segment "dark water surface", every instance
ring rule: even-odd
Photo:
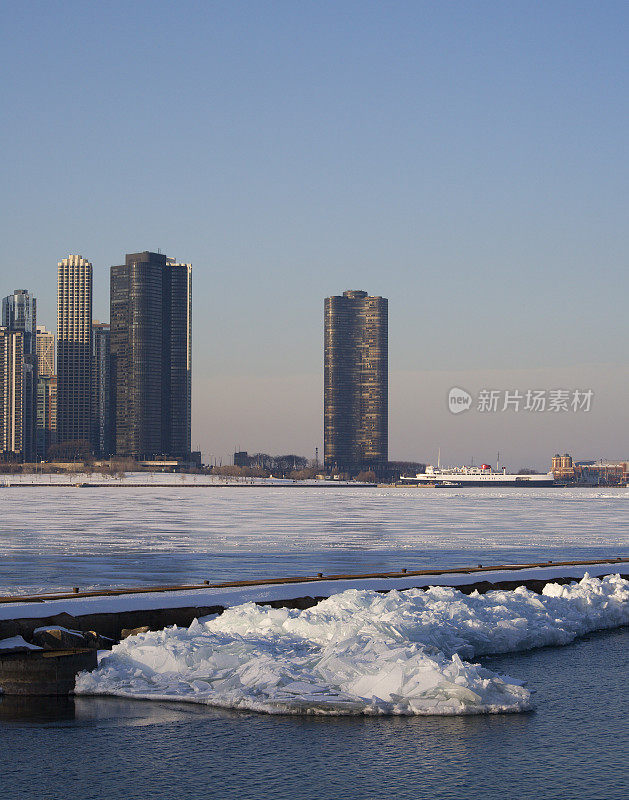
[[[629,665],[629,627],[588,636],[569,646],[483,659],[490,668],[525,679],[535,692],[536,711],[528,714],[448,718],[362,718],[273,716],[219,711],[196,705],[82,697],[62,702],[0,700],[0,791],[7,798],[147,800],[195,799],[352,800],[471,800],[476,797],[485,800],[625,800],[629,795],[629,750],[627,669]]]

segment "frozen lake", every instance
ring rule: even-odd
[[[257,577],[382,571],[410,568],[622,556],[629,554],[629,491],[622,489],[481,489],[453,490],[378,488],[239,487],[201,488],[184,487],[174,480],[172,488],[135,488],[13,487],[0,489],[0,591],[33,590],[78,586],[139,585]]]

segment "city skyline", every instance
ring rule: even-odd
[[[502,452],[505,461],[515,468],[526,466],[546,470],[548,466],[547,447],[539,446],[524,455],[509,447],[511,415],[498,414],[495,419],[504,435],[492,445],[485,445],[491,436],[491,421],[488,416],[470,415],[463,419],[453,420],[447,409],[447,392],[453,386],[465,385],[478,393],[486,385],[502,386],[503,393],[515,386],[547,385],[583,386],[583,371],[578,365],[557,370],[552,369],[464,371],[433,371],[417,374],[396,372],[392,374],[393,396],[391,428],[405,438],[399,424],[409,403],[420,397],[425,405],[441,406],[448,421],[448,431],[437,440],[434,448],[399,449],[389,455],[391,461],[436,461],[438,450],[442,451],[445,462],[456,464],[493,460],[497,452]],[[590,425],[584,438],[581,425],[582,446],[578,445],[579,420],[568,415],[529,419],[540,430],[542,441],[563,442],[565,446],[551,449],[575,451],[577,459],[622,459],[626,457],[624,443],[615,437],[606,444],[600,430],[601,419],[623,418],[623,387],[629,388],[629,376],[618,373],[612,365],[586,365],[593,386],[614,382],[618,392],[606,397],[596,390],[589,389],[596,401],[594,408],[601,411],[597,424]],[[243,413],[235,442],[245,443],[250,452],[294,452],[313,458],[317,446],[323,454],[324,389],[322,374],[297,374],[292,381],[284,410],[284,419],[292,417],[310,404],[313,414],[308,421],[313,431],[314,446],[303,445],[282,437],[283,429],[274,434],[259,413],[248,416]],[[200,449],[204,461],[229,463],[237,446],[224,437],[222,450],[219,436],[195,447],[200,440],[193,429],[190,445],[192,450]],[[39,416],[50,416],[50,406],[57,400],[50,397],[51,386],[48,380],[38,391]],[[253,379],[252,385],[269,385],[273,377]],[[199,388],[190,386],[191,395],[199,396]],[[241,385],[246,399],[251,393],[246,386]],[[188,339],[186,359],[190,359],[190,341]],[[170,263],[189,268],[173,259],[167,259]],[[191,313],[191,293],[188,299],[188,313]],[[38,330],[45,331],[46,325],[37,325]],[[255,430],[255,434],[248,436],[246,430]],[[95,320],[94,325],[109,326]],[[54,337],[54,333],[46,330],[46,335]],[[588,420],[597,416],[590,413]]]
[[[629,361],[626,338],[629,287],[628,0],[391,0],[200,0],[87,3],[5,3],[0,27],[3,181],[1,198],[0,495],[4,501],[0,537],[0,727],[7,742],[0,772],[6,797],[303,800],[442,798],[624,800],[628,773],[622,755],[629,739],[623,702],[629,634],[629,560],[626,512],[629,495]]]
[[[109,9],[76,9],[69,15],[42,8],[36,18],[17,8],[8,10],[3,54],[11,79],[5,88],[12,113],[0,135],[9,159],[3,216],[3,271],[40,293],[40,318],[49,322],[55,313],[47,264],[60,253],[85,252],[95,266],[94,317],[108,319],[107,269],[124,253],[143,248],[184,255],[195,264],[195,366],[193,447],[226,459],[236,446],[311,454],[322,445],[320,300],[350,286],[365,286],[390,300],[389,350],[390,458],[434,459],[440,446],[452,463],[501,451],[511,464],[547,465],[547,450],[622,458],[627,453],[618,433],[629,421],[621,398],[629,382],[623,323],[629,282],[627,268],[625,133],[628,121],[624,33],[629,17],[625,4],[549,3],[531,10],[497,3],[316,4],[305,9],[258,8],[254,22],[245,4],[174,9],[159,1],[149,10],[125,8],[125,25],[111,26]],[[445,404],[452,388],[592,388],[596,399],[587,420],[527,418],[451,418]],[[164,186],[176,187],[177,202],[164,202]],[[178,59],[155,60],[157,50],[180,53]],[[81,107],[81,125],[63,125]],[[75,43],[60,60],[58,41]],[[140,27],[146,34],[140,42],[131,33]]]
[[[0,325],[0,460],[31,463],[56,456],[76,458],[90,454],[97,458],[117,457],[143,459],[175,458],[187,463],[191,456],[192,294],[192,266],[159,253],[146,252],[127,254],[124,266],[111,267],[111,324],[92,319],[93,274],[91,261],[76,253],[57,261],[57,335],[37,323],[37,299],[27,289],[17,289],[2,299]]]

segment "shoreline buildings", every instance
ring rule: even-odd
[[[80,255],[71,255],[58,262],[57,345],[57,437],[59,443],[82,440],[90,443],[92,428],[92,361],[91,348],[92,326],[92,264]]]
[[[324,318],[324,461],[326,470],[354,473],[361,470],[373,470],[378,476],[385,471],[388,463],[388,299],[381,297],[373,297],[361,290],[347,290],[340,296],[332,296],[325,299]]]
[[[557,483],[569,486],[626,486],[629,481],[629,462],[625,461],[588,460],[584,461],[574,461],[568,453],[562,455],[557,453],[553,456],[551,470]]]
[[[48,457],[54,444],[58,455],[92,452],[98,458],[114,456],[183,462],[200,459],[200,453],[191,454],[192,266],[161,254],[146,251],[127,255],[124,265],[111,267],[111,323],[92,322],[92,263],[79,255],[70,255],[57,263],[57,356],[55,365],[55,335],[36,323],[36,301],[27,290],[17,290],[3,299],[0,332],[0,460],[28,462]]]
[[[4,432],[2,450],[6,457],[32,461],[35,456],[36,442],[37,359],[36,348],[36,334],[37,330],[36,315],[37,300],[26,289],[17,289],[11,294],[2,299],[2,327],[7,332],[2,353],[7,362],[3,366],[3,377],[2,381],[3,425]]]
[[[191,265],[179,263],[163,254],[145,251],[126,255],[125,264],[111,267],[111,367],[112,437],[116,455],[138,459],[152,459],[164,456],[188,460],[191,448],[191,386],[192,300]]]

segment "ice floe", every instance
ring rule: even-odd
[[[532,707],[530,691],[512,680],[466,660],[485,654],[512,652],[548,645],[563,645],[588,632],[629,623],[629,582],[613,575],[600,579],[587,576],[572,585],[547,584],[542,596],[525,589],[466,595],[453,588],[438,587],[381,593],[354,589],[337,594],[305,611],[268,608],[249,603],[227,609],[221,616],[195,620],[188,629],[174,627],[127,638],[102,659],[98,670],[77,677],[77,694],[106,694],[139,698],[191,701],[224,707],[278,713],[450,715],[525,711]]]

